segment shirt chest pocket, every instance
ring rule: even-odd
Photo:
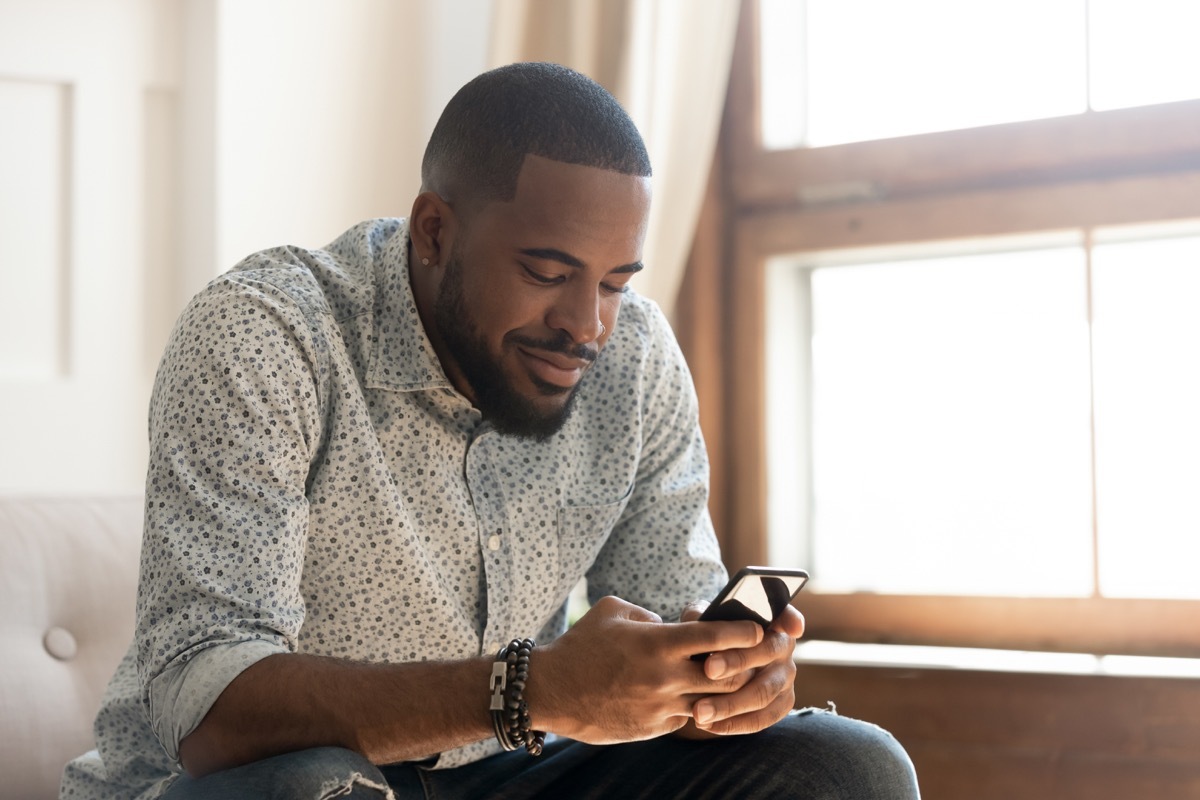
[[[558,510],[558,540],[559,596],[565,596],[587,572],[619,519],[629,499],[633,489],[632,485],[619,500],[605,504],[576,506],[571,504]]]

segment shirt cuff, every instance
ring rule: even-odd
[[[172,762],[182,768],[179,758],[179,742],[198,727],[220,694],[245,669],[270,655],[289,652],[288,648],[263,640],[249,640],[211,646],[194,654],[186,661],[173,663],[152,680],[149,689],[149,711],[152,730]]]

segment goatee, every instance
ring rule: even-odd
[[[546,397],[567,395],[561,406],[544,412],[511,385],[495,357],[488,350],[487,345],[466,309],[461,260],[453,253],[444,266],[445,271],[434,306],[434,321],[444,344],[474,393],[476,404],[484,418],[500,433],[543,442],[561,430],[572,413],[581,381],[570,387],[555,386],[531,375],[530,379],[540,394]],[[544,341],[511,333],[506,339],[510,343],[537,350],[555,352],[590,361],[596,359],[597,349],[573,344],[563,331],[558,337]]]

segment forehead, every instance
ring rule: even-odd
[[[511,241],[518,247],[556,247],[586,260],[586,250],[610,251],[605,255],[597,255],[604,260],[615,260],[623,264],[640,260],[650,203],[650,178],[625,175],[614,171],[560,162],[529,154],[525,159],[518,177],[516,193],[511,201],[489,203],[478,212],[476,223],[493,240]]]

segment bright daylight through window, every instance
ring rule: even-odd
[[[773,561],[807,565],[817,592],[1012,596],[1200,599],[1193,566],[1200,558],[1200,372],[1195,366],[1200,324],[1200,222],[1047,228],[1031,216],[1026,233],[967,239],[950,229],[938,239],[774,256],[768,264],[766,306],[769,553]],[[760,0],[762,143],[768,149],[811,148],[1200,98],[1199,4],[1166,0],[1016,0],[990,4],[940,0]]]
[[[1196,366],[1200,329],[1200,237],[1105,243],[1101,231],[1093,255],[1098,534],[1100,590],[1107,596],[1200,598],[1196,567],[1200,560],[1200,376]]]
[[[810,566],[821,591],[1067,596],[1200,597],[1192,566],[1200,556],[1200,515],[1194,487],[1200,486],[1200,375],[1190,367],[1200,332],[1200,237],[1102,242],[1104,236],[1127,237],[1128,231],[1099,232],[1092,252],[1093,322],[1089,344],[1088,305],[1089,265],[1081,234],[1074,243],[979,253],[1014,241],[972,243],[971,254],[920,258],[849,252],[777,259],[769,272],[771,364],[807,365],[799,382],[780,369],[768,377],[769,419],[782,427],[798,408],[810,409],[806,451],[773,439],[771,453],[772,552]],[[1095,445],[1092,436],[1092,386],[1096,408]],[[794,490],[810,474],[810,494]],[[1093,462],[1097,488],[1093,536]]]
[[[1195,46],[1195,32],[1200,29],[1200,4],[1183,0],[1012,0],[990,3],[947,0],[761,0],[763,136],[767,148],[828,145],[984,125],[1183,100],[1200,96],[1200,49]]]

